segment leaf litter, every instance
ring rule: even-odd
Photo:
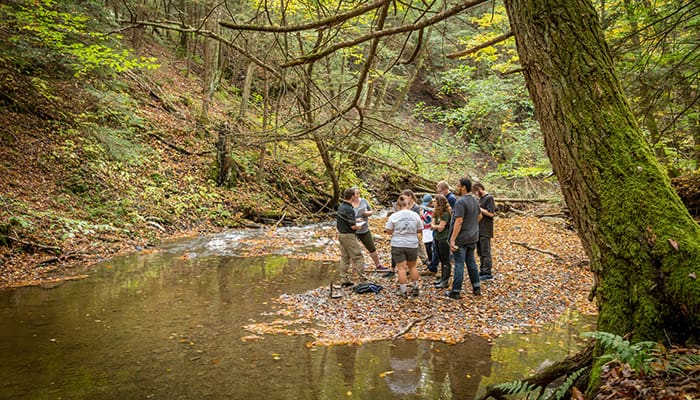
[[[246,325],[245,329],[253,334],[242,339],[258,338],[271,334],[311,336],[309,347],[321,345],[357,344],[398,338],[434,340],[452,344],[462,341],[471,334],[491,339],[510,332],[534,333],[544,325],[555,321],[570,309],[586,314],[595,314],[597,308],[586,299],[594,281],[591,272],[582,266],[587,265],[587,258],[576,233],[542,221],[534,216],[497,217],[492,245],[494,280],[482,282],[482,296],[472,296],[466,272],[462,299],[456,300],[446,298],[444,289],[433,288],[434,276],[420,276],[420,296],[407,299],[399,297],[397,277],[385,278],[378,271],[368,272],[369,280],[384,286],[379,294],[355,294],[351,288],[333,289],[341,298],[330,298],[330,285],[300,293],[284,294],[274,300],[274,320]],[[270,230],[262,242],[258,239],[240,247],[251,255],[270,253],[281,247],[294,250],[296,242],[282,231]],[[290,251],[290,257],[337,262],[340,258],[337,242],[331,240],[329,245],[314,250]],[[370,223],[382,264],[390,265],[390,237],[382,233],[385,218],[371,218]],[[335,238],[335,226],[320,226],[314,236]],[[545,250],[559,257],[535,251],[510,242],[528,243],[532,248]],[[365,265],[373,264],[365,251]]]

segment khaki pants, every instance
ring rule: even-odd
[[[341,253],[341,257],[339,269],[339,275],[341,283],[351,281],[351,276],[349,270],[351,264],[350,261],[353,261],[355,270],[358,274],[361,282],[366,282],[367,280],[364,271],[364,259],[360,245],[355,233],[339,233],[339,241]]]

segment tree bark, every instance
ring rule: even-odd
[[[599,20],[590,0],[505,0],[529,92],[544,136],[546,149],[599,284],[596,295],[599,308],[598,329],[622,335],[633,332],[633,340],[665,340],[666,334],[678,343],[698,336],[700,325],[700,284],[696,278],[700,273],[700,229],[672,188],[668,177],[657,162],[649,145],[644,139],[625,98],[599,24]]]
[[[208,112],[210,103],[216,90],[219,79],[219,62],[218,58],[220,50],[220,42],[213,38],[205,38],[203,46],[204,70],[202,97],[202,108],[200,114],[200,121],[205,124],[208,119]],[[207,8],[214,7],[207,19],[205,23],[206,28],[215,34],[218,34],[218,28],[219,12],[217,6],[212,2]]]

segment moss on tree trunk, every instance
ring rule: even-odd
[[[690,215],[672,188],[666,173],[657,162],[650,147],[645,141],[623,94],[594,9],[589,0],[508,0],[506,4],[529,91],[544,135],[546,149],[594,271],[597,275],[598,329],[622,335],[632,332],[633,340],[664,340],[668,337],[679,342],[698,336],[700,324],[700,283],[695,277],[700,274],[700,228]]]

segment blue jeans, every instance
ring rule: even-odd
[[[438,245],[437,240],[435,240],[431,242],[432,250],[432,257],[428,266],[427,269],[433,272],[437,272],[437,268],[440,263],[440,257]]]
[[[475,248],[476,244],[472,244],[467,246],[458,246],[458,250],[453,253],[454,257],[454,277],[452,291],[455,292],[461,292],[464,276],[465,260],[470,281],[473,289],[481,286],[480,285],[479,272],[476,262],[475,255]]]

